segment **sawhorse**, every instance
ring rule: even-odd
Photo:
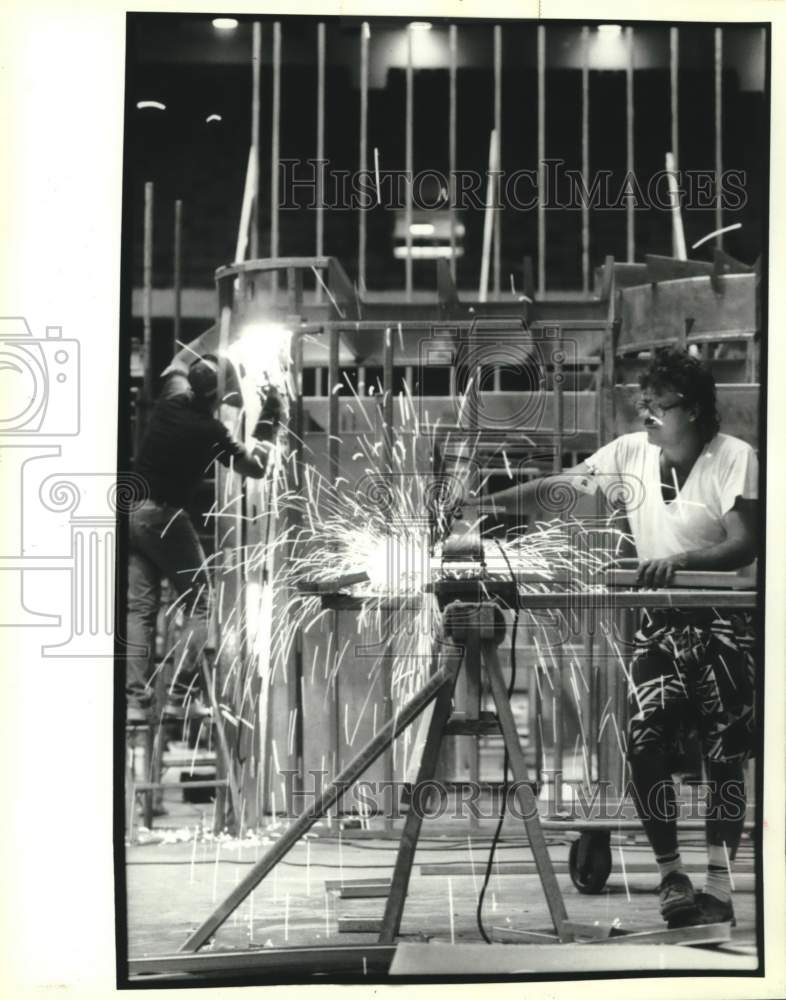
[[[496,649],[505,636],[505,620],[499,607],[492,602],[471,603],[456,601],[445,607],[443,622],[445,638],[463,646],[463,662],[458,656],[458,645],[453,645],[449,655],[454,665],[450,678],[437,693],[414,789],[427,788],[426,802],[417,803],[421,808],[410,808],[402,834],[379,939],[380,944],[392,944],[398,936],[412,868],[423,819],[436,770],[443,736],[459,733],[478,737],[488,732],[489,720],[481,715],[481,682],[485,673],[496,709],[496,724],[501,732],[515,783],[515,790],[537,871],[556,933],[560,940],[572,939],[565,931],[567,915],[563,898],[548,851],[517,730]],[[467,713],[460,721],[450,719],[453,691],[462,661],[465,670],[467,689]]]
[[[515,723],[496,649],[504,636],[505,626],[501,610],[492,602],[455,602],[444,609],[444,635],[436,644],[436,669],[422,689],[404,705],[295,821],[183,945],[180,952],[197,952],[233,912],[306,833],[392,743],[430,703],[435,702],[417,779],[418,783],[433,777],[443,736],[456,729],[450,725],[451,704],[460,666],[464,663],[472,696],[469,704],[479,706],[481,669],[488,679],[515,782],[517,798],[557,938],[561,941],[573,940],[577,925],[569,927],[563,897],[549,856]],[[380,935],[380,942],[392,942],[398,933],[422,819],[415,808],[411,810],[405,823]],[[461,732],[466,733],[473,728],[471,720],[461,719]],[[484,721],[478,717],[476,733],[488,730]]]

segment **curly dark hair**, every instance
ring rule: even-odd
[[[720,422],[717,406],[715,380],[708,367],[683,349],[669,346],[656,349],[649,367],[638,377],[641,389],[650,389],[657,393],[671,389],[681,394],[684,398],[685,405],[695,407],[697,411],[697,427],[704,441],[710,441],[719,430]]]

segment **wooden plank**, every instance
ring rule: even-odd
[[[383,922],[381,918],[344,916],[337,919],[337,929],[339,933],[358,933],[377,934],[381,932],[383,928]]]
[[[746,590],[755,590],[755,578],[749,575],[743,576],[736,572],[678,571],[674,575],[670,583],[670,587],[737,589]],[[630,587],[636,585],[637,570],[612,570],[606,573],[605,580],[608,586]]]
[[[375,972],[385,974],[395,952],[394,946],[366,945],[328,945],[317,947],[266,948],[262,950],[218,951],[195,954],[184,954],[145,956],[128,960],[129,976],[136,977],[159,975],[230,973],[247,974],[254,972],[265,974],[290,972],[324,974],[330,971],[361,974]]]
[[[645,254],[646,280],[650,282],[660,282],[689,277],[708,276],[713,273],[713,263],[696,260],[682,260],[678,258],[651,254]]]
[[[386,880],[385,882],[374,885],[360,886],[346,886],[337,892],[340,899],[370,898],[387,898],[390,891],[390,880]],[[735,875],[738,873],[735,867]]]
[[[324,883],[325,891],[340,891],[347,888],[359,887],[357,888],[385,886],[389,888],[390,884],[390,878],[371,877],[369,878],[337,879],[326,879]]]
[[[435,864],[420,864],[418,873],[424,877],[470,876],[477,873],[478,866],[463,862]],[[526,875],[537,875],[537,868],[534,861],[522,861],[518,862],[495,862],[494,873],[501,876]],[[625,874],[649,874],[657,876],[657,867],[654,861],[642,862],[629,861],[626,857],[625,866]],[[706,862],[688,862],[683,863],[686,871],[698,873],[706,873]],[[745,874],[755,875],[754,864],[741,865],[735,862],[734,876]],[[567,861],[554,860],[552,863],[556,874],[569,874],[569,865]],[[380,886],[376,890],[383,894]],[[643,829],[639,822],[639,831]]]
[[[638,944],[663,946],[671,944],[680,946],[715,945],[731,940],[731,928],[729,923],[720,923],[672,929],[667,928],[640,932],[627,932],[593,940],[593,945],[629,945]]]
[[[549,943],[495,943],[491,945],[463,941],[455,945],[439,942],[420,944],[406,942],[398,945],[389,970],[390,976],[424,977],[433,976],[492,976],[542,973],[560,976],[569,967],[571,973],[613,971],[631,974],[631,970],[661,972],[666,969],[733,971],[756,969],[756,959],[719,952],[715,949],[704,952],[675,945],[654,946],[624,942],[599,957],[597,944],[574,944],[568,949]],[[494,928],[501,934],[511,934],[510,928]]]
[[[683,332],[686,319],[693,319],[691,333],[756,330],[756,276],[751,274],[728,274],[713,279],[710,275],[671,280],[654,285],[639,286],[622,290],[620,303],[622,324],[619,347],[637,344],[679,339]],[[713,291],[712,280],[716,282],[719,292]]]

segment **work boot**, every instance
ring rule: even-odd
[[[699,924],[729,923],[733,927],[737,925],[731,900],[727,902],[721,900],[711,894],[701,891],[694,894],[699,917],[694,923]]]
[[[684,872],[678,871],[669,872],[662,880],[659,889],[660,913],[670,926],[680,926],[682,918],[687,916],[697,909],[695,893],[690,879]]]

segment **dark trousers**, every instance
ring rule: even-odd
[[[129,705],[148,708],[152,699],[152,683],[157,617],[160,603],[161,581],[166,578],[177,594],[185,617],[181,639],[174,651],[175,675],[170,686],[170,696],[176,701],[183,701],[201,687],[199,661],[207,640],[210,591],[209,579],[205,567],[205,554],[190,518],[182,509],[148,500],[131,513],[129,521],[129,538],[127,640],[129,647],[126,671],[126,688]]]
[[[628,750],[638,812],[656,856],[667,856],[678,849],[676,817],[677,803],[671,772],[675,761],[685,752],[685,733],[694,728],[701,741],[709,790],[706,826],[708,844],[725,846],[731,860],[735,855],[743,829],[746,799],[743,767],[754,747],[754,686],[756,670],[752,622],[749,614],[659,610],[648,616],[634,639],[636,649],[631,666],[630,711]]]

